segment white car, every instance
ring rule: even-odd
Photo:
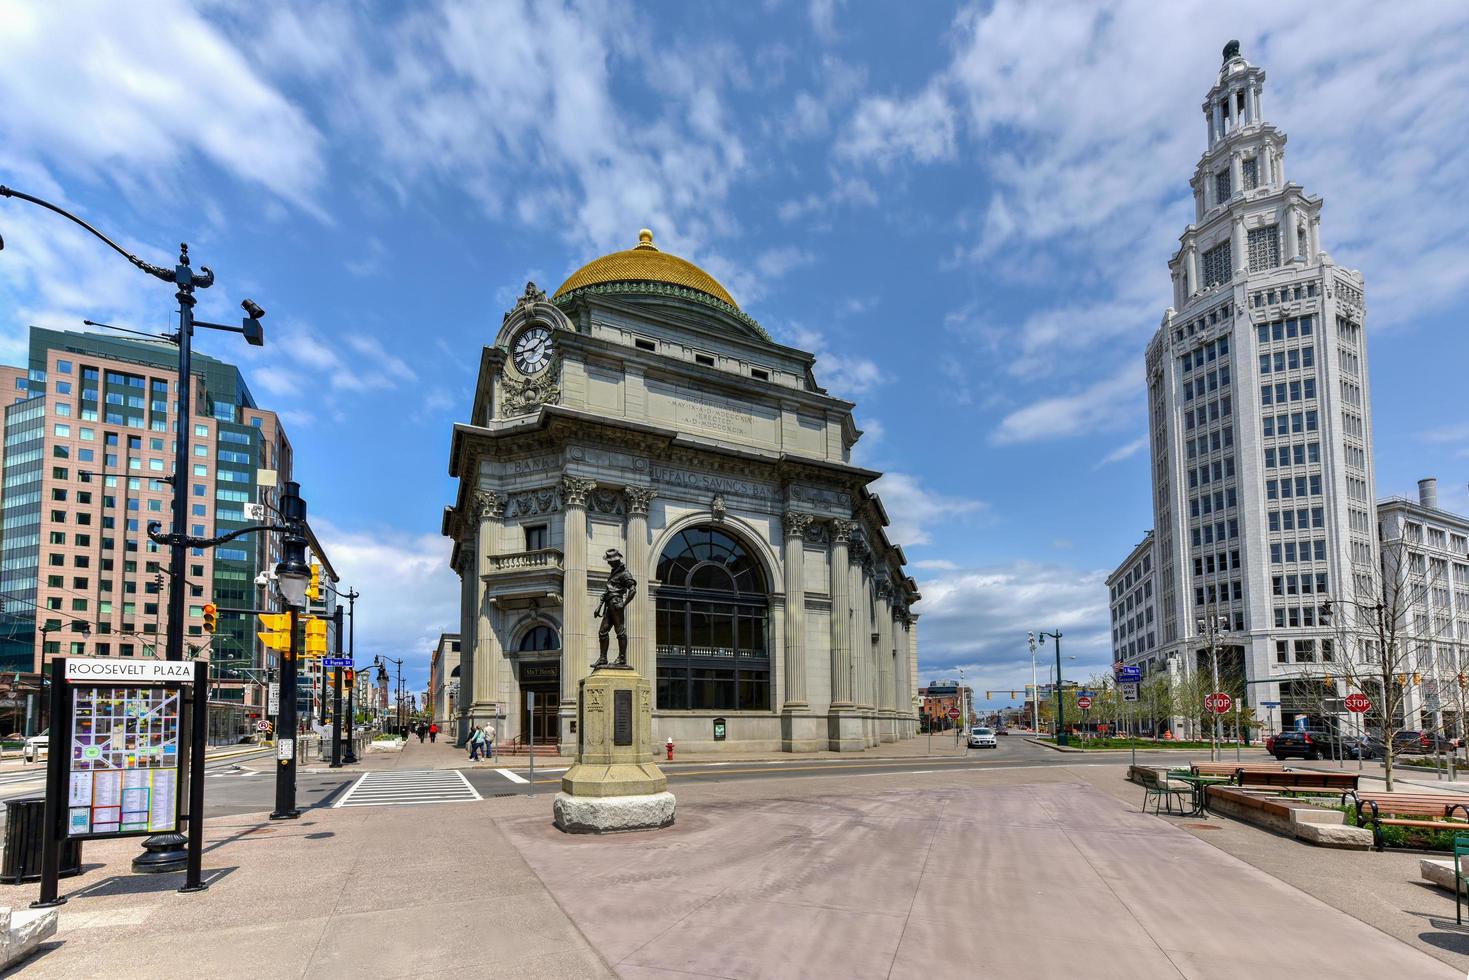
[[[49,729],[39,734],[26,739],[23,746],[23,762],[29,763],[38,761],[48,748],[49,742]]]
[[[993,729],[986,727],[977,727],[970,730],[968,741],[969,748],[997,748],[997,739]]]

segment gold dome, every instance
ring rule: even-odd
[[[639,244],[632,249],[610,253],[594,260],[577,271],[563,283],[554,295],[558,297],[587,286],[612,283],[654,282],[671,284],[702,292],[738,309],[738,304],[722,285],[696,265],[672,254],[662,252],[654,246],[652,231],[643,228],[639,233]]]

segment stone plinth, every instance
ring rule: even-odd
[[[562,777],[562,791],[554,800],[555,826],[567,832],[595,833],[656,828],[673,824],[675,804],[673,795],[666,791],[667,778],[652,760],[652,696],[650,683],[632,669],[602,668],[578,682],[576,763]]]

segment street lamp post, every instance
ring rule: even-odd
[[[353,660],[353,682],[348,689],[348,740],[342,762],[346,764],[355,764],[359,761],[355,751],[355,691],[356,687],[355,642],[355,600],[360,594],[354,588],[344,595],[349,601],[348,618],[349,639],[348,644],[348,659]]]
[[[1032,684],[1031,688],[1032,698],[1032,727],[1036,737],[1040,738],[1040,732],[1038,718],[1038,683],[1036,659],[1037,649],[1036,633],[1030,632],[1028,638],[1029,648],[1032,660]]]
[[[1063,634],[1059,631],[1041,631],[1037,635],[1041,641],[1048,637],[1054,640],[1056,663],[1056,708],[1057,712],[1056,741],[1058,746],[1065,746],[1069,744],[1069,739],[1065,731],[1064,716],[1064,708],[1062,692],[1062,676],[1060,642]]]

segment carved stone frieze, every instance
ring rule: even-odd
[[[586,507],[590,496],[597,486],[594,480],[569,476],[564,476],[561,482],[560,489],[563,506],[570,507]]]
[[[561,501],[556,487],[543,487],[511,495],[506,506],[506,515],[511,519],[546,515],[557,512],[561,509]]]
[[[885,577],[879,577],[875,583],[878,598],[882,600],[889,599],[893,594],[893,587],[891,581]]]
[[[654,488],[642,486],[629,486],[622,489],[627,513],[633,515],[647,515],[651,501],[656,495]]]
[[[813,520],[806,528],[804,532],[804,540],[809,544],[823,546],[828,545],[829,535],[829,529],[826,523]]]
[[[783,523],[787,537],[803,537],[815,518],[811,515],[794,512],[786,512],[783,516]]]
[[[859,536],[852,536],[849,542],[848,549],[848,557],[851,564],[866,565],[870,563],[870,551],[865,540]]]
[[[616,490],[612,489],[597,487],[590,492],[587,498],[587,508],[590,513],[617,516],[623,516],[626,512],[626,505],[622,494]]]
[[[839,543],[851,543],[853,533],[858,527],[857,522],[849,520],[835,519],[829,522],[832,541]]]
[[[502,517],[506,508],[507,498],[497,491],[480,489],[474,491],[472,504],[475,517],[481,522],[485,522]]]
[[[507,374],[503,378],[503,403],[506,417],[529,414],[543,405],[559,403],[561,395],[559,382],[560,370],[559,358],[553,357],[550,367],[542,374],[536,377],[519,379]]]
[[[727,512],[727,508],[722,494],[717,493],[713,496],[710,507],[711,516],[714,521],[719,522],[723,521]]]

